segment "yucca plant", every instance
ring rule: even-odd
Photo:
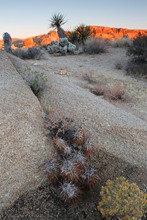
[[[56,28],[57,30],[57,31],[59,38],[65,38],[66,36],[65,32],[64,32],[63,28],[60,27],[65,24],[67,21],[65,21],[65,16],[63,14],[59,13],[55,13],[51,18],[50,20],[51,24],[50,23],[51,28]]]
[[[79,26],[75,28],[75,30],[68,35],[68,40],[73,43],[76,44],[80,44],[84,45],[86,40],[90,37],[91,33],[90,27],[86,25],[82,24],[80,25]]]
[[[79,25],[76,29],[76,31],[78,35],[78,39],[79,43],[81,43],[83,46],[85,43],[85,42],[91,34],[90,27],[86,25],[82,24],[83,25]]]

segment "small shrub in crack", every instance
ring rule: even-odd
[[[44,74],[36,71],[32,71],[28,68],[27,67],[26,72],[23,76],[23,77],[31,89],[34,94],[38,97],[40,96],[43,91],[46,87],[46,82],[47,80]]]
[[[52,169],[48,174],[48,179],[51,174],[52,175],[54,176],[50,178],[49,183],[51,183],[51,181],[54,186],[54,180],[57,175],[58,177],[58,182],[57,186],[60,192],[60,195],[63,200],[67,202],[74,202],[79,199],[82,193],[85,188],[91,190],[96,186],[98,178],[97,174],[95,169],[89,166],[89,156],[92,155],[93,149],[90,143],[89,136],[85,129],[77,125],[73,119],[67,117],[59,118],[55,115],[49,115],[46,119],[46,126],[48,130],[49,128],[50,135],[53,141],[53,145],[56,152],[57,152],[57,156],[51,160],[59,161],[56,163],[59,164],[59,174],[57,168],[56,174],[54,173],[52,174]],[[55,167],[57,166],[53,166],[53,168]],[[52,120],[55,119],[55,121]]]

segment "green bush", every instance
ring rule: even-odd
[[[125,69],[127,73],[128,74],[138,76],[144,76],[142,77],[147,78],[147,62],[146,62],[143,60],[138,58],[134,58],[134,59],[129,60],[125,68]]]
[[[107,181],[106,186],[102,187],[100,194],[101,196],[101,201],[99,202],[98,209],[101,213],[103,217],[115,217],[120,220],[141,220],[147,210],[147,194],[141,191],[138,186],[134,183],[129,183],[124,177],[120,177],[113,180],[115,181],[109,180]]]
[[[131,56],[131,58],[128,62],[125,68],[128,74],[134,74],[134,75],[147,77],[147,36],[140,36],[140,35],[135,39],[133,41],[132,46],[129,47],[127,51],[127,55]]]
[[[147,36],[141,36],[139,35],[138,37],[133,40],[132,46],[129,47],[127,53],[129,55],[134,57],[135,58],[139,58],[139,59],[144,61],[147,62]]]

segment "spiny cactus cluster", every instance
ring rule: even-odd
[[[84,193],[84,189],[89,190],[93,189],[97,182],[98,178],[97,173],[96,175],[96,170],[89,165],[89,157],[92,153],[93,148],[89,141],[89,137],[85,129],[80,126],[76,125],[73,119],[69,118],[63,118],[59,119],[55,118],[53,122],[53,117],[47,117],[47,121],[46,124],[52,138],[53,145],[56,152],[56,156],[52,158],[48,158],[45,163],[45,170],[48,176],[49,183],[55,186],[59,189],[61,198],[67,202],[75,202]]]
[[[115,217],[120,220],[141,220],[144,215],[147,211],[147,194],[141,191],[138,186],[134,183],[130,183],[123,177],[118,177],[120,178],[116,178],[116,180],[112,181],[113,180],[108,180],[105,187],[102,187],[100,194],[102,199],[99,203],[98,208],[98,209],[101,213],[103,217]]]

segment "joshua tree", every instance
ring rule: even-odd
[[[67,37],[64,31],[61,27],[62,25],[66,23],[65,18],[61,13],[56,14],[56,12],[51,18],[50,20],[51,24],[50,26],[57,29],[58,34],[59,38],[63,38]]]
[[[12,41],[11,37],[9,33],[5,32],[3,35],[4,47],[5,51],[7,52],[11,52],[11,43]]]

